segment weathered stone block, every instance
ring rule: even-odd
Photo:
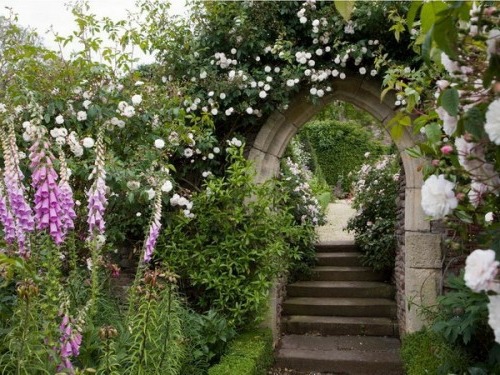
[[[405,200],[405,219],[404,226],[406,231],[415,232],[430,232],[431,227],[430,222],[426,217],[422,209],[421,204],[421,188],[405,188],[406,195]]]
[[[411,333],[419,330],[428,323],[422,314],[422,307],[431,307],[436,304],[441,276],[440,270],[426,269],[417,269],[407,267],[405,270],[405,297],[407,310],[406,311],[406,332]]]
[[[268,119],[259,132],[252,146],[257,149],[262,151],[267,152],[272,142],[275,142],[275,137],[277,132],[279,132],[285,121],[285,116],[278,111],[275,111]]]
[[[255,183],[262,183],[273,177],[277,175],[279,171],[279,160],[276,156],[265,153],[257,149],[253,148],[249,151],[248,160],[253,162],[256,170]]]
[[[427,233],[417,233],[407,232],[405,235],[405,261],[406,267],[416,268],[441,269],[442,263],[441,237],[439,234]]]

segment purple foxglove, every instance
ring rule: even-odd
[[[30,167],[32,171],[32,185],[35,191],[34,201],[35,205],[35,217],[36,225],[38,230],[47,230],[57,245],[61,244],[64,240],[64,234],[63,225],[61,219],[63,216],[63,210],[61,206],[61,195],[58,183],[57,184],[58,176],[53,166],[54,157],[49,150],[49,144],[45,142],[36,141],[30,149],[30,158],[31,162]]]
[[[62,214],[61,220],[63,233],[67,233],[68,229],[74,229],[74,219],[76,218],[76,214],[74,210],[74,205],[73,192],[69,182],[68,170],[64,154],[62,150],[63,149],[59,149],[60,158],[60,176],[61,178],[59,183],[60,197],[60,202],[61,206]]]

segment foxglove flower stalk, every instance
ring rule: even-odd
[[[59,150],[60,170],[60,176],[61,178],[59,183],[60,195],[60,202],[61,206],[62,214],[61,220],[63,233],[66,234],[68,230],[74,228],[74,219],[76,218],[76,214],[74,208],[75,203],[73,197],[73,192],[71,187],[69,183],[69,178],[67,165],[64,153],[62,149]]]
[[[4,224],[8,233],[8,238],[11,239],[14,232],[17,241],[19,254],[25,257],[29,256],[29,250],[26,238],[26,232],[34,231],[34,223],[33,212],[25,197],[25,188],[22,182],[24,177],[19,167],[19,152],[17,147],[14,129],[12,124],[9,124],[7,131],[0,131],[0,135],[3,148],[3,153],[5,164],[4,178],[5,188],[5,210],[2,215]]]
[[[152,222],[151,223],[148,236],[145,242],[144,257],[144,262],[148,263],[151,259],[159,234],[161,227],[161,214],[162,206],[161,193],[161,189],[157,189],[154,202]]]
[[[3,185],[4,184],[0,184],[0,220],[4,228],[4,238],[8,244],[13,244],[17,237],[16,234],[16,228],[14,218],[10,210],[7,206],[7,201],[4,190]]]
[[[74,369],[70,359],[71,356],[76,357],[79,355],[79,351],[82,341],[82,335],[78,330],[74,328],[73,322],[66,313],[64,314],[59,328],[61,333],[60,340],[60,355],[62,363],[60,365],[58,370],[61,371],[65,370],[71,374],[74,374]]]
[[[58,176],[53,166],[54,157],[49,150],[49,143],[39,138],[30,148],[30,167],[32,171],[32,185],[35,191],[34,204],[35,202],[35,215],[36,225],[38,230],[48,230],[55,243],[59,245],[64,241],[64,232],[62,220],[63,212],[61,205],[62,196],[57,182]]]
[[[105,228],[104,212],[107,204],[106,191],[106,184],[105,180],[106,176],[105,165],[105,148],[102,133],[100,133],[96,143],[96,158],[94,168],[90,177],[94,177],[94,182],[87,193],[88,199],[88,218],[87,222],[89,226],[89,231],[91,239],[95,238],[96,235],[100,234],[104,234]]]

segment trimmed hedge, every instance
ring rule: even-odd
[[[250,332],[241,334],[229,344],[226,354],[222,358],[220,363],[210,368],[207,375],[265,375],[268,369],[271,365],[273,361],[273,337],[270,329],[259,329],[254,332]]]
[[[402,341],[401,356],[402,357],[407,375],[436,374],[462,374],[467,373],[468,363],[467,355],[459,348],[453,346],[444,340],[444,338],[437,333],[427,329],[425,329],[417,332],[405,335]]]
[[[339,182],[342,190],[346,192],[350,191],[352,181],[348,173],[358,170],[362,164],[367,161],[364,155],[368,151],[370,154],[370,158],[385,154],[388,148],[375,139],[372,133],[361,125],[355,122],[350,121],[342,122],[335,120],[324,120],[322,121],[312,121],[306,125],[300,135],[301,137],[305,137],[314,150],[319,165],[326,181],[332,187],[336,187]]]

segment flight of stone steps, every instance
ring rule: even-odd
[[[336,241],[317,245],[317,266],[313,271],[313,279],[309,281],[298,281],[287,286],[287,297],[283,303],[282,324],[283,337],[276,353],[275,374],[285,373],[300,374],[370,374],[399,375],[403,373],[399,352],[400,345],[396,315],[396,305],[394,299],[394,287],[384,282],[384,275],[377,273],[366,267],[362,267],[359,260],[360,254],[352,241]]]

